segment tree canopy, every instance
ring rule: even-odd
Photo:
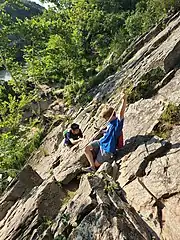
[[[67,104],[80,104],[89,99],[88,94],[89,89],[90,89],[100,82],[94,80],[94,77],[107,63],[106,59],[113,54],[114,57],[109,60],[112,65],[115,60],[119,58],[128,45],[141,35],[147,31],[167,15],[170,10],[177,11],[180,6],[179,0],[81,0],[61,0],[41,1],[54,3],[51,8],[38,10],[38,14],[32,14],[22,17],[16,13],[18,8],[28,12],[29,5],[27,5],[27,1],[15,0],[0,0],[0,68],[5,69],[10,72],[12,79],[8,82],[1,81],[0,88],[0,116],[1,120],[0,127],[1,134],[0,139],[0,169],[8,170],[12,168],[16,170],[22,166],[32,151],[37,147],[40,142],[43,127],[40,120],[37,125],[37,119],[29,119],[24,123],[22,119],[24,108],[33,101],[37,100],[37,91],[38,85],[45,83],[58,89],[63,89],[64,95],[64,99]],[[35,124],[38,129],[32,138],[28,138],[27,133]],[[35,86],[29,90],[29,84]],[[13,13],[8,9],[16,9]],[[40,119],[40,115],[36,117]]]

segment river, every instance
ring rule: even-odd
[[[9,72],[5,70],[1,70],[0,73],[0,80],[2,80],[7,81],[11,79],[11,76]]]

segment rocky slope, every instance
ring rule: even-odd
[[[26,0],[22,0],[23,5],[24,3],[24,8],[19,7],[15,6],[8,6],[5,8],[7,12],[8,13],[14,18],[12,19],[20,18],[24,19],[25,17],[29,18],[36,15],[41,14],[43,11],[43,7],[39,5],[34,2],[33,2]],[[5,1],[1,0],[0,3]]]
[[[175,240],[180,239],[180,178],[179,174],[180,164],[180,77],[179,61],[180,57],[180,13],[177,13],[155,28],[149,33],[141,37],[127,52],[123,57],[127,60],[119,72],[109,77],[96,88],[93,101],[84,108],[80,109],[78,113],[72,113],[71,121],[79,122],[87,139],[78,148],[70,150],[63,147],[63,134],[64,124],[57,126],[46,136],[37,152],[32,156],[27,165],[16,179],[11,184],[1,198],[0,225],[0,239],[4,240],[13,239],[33,240],[37,239],[76,240],[86,240],[125,239],[129,240],[152,239]],[[129,92],[129,105],[126,112],[124,130],[126,145],[118,154],[112,166],[106,163],[102,165],[96,174],[82,174],[81,167],[88,165],[83,152],[83,147],[96,131],[94,127],[100,127],[103,123],[99,117],[102,110],[103,104],[107,102],[115,107],[119,104],[120,93],[125,87]]]

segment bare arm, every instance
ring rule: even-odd
[[[81,138],[77,140],[69,139],[70,141],[73,145],[78,143],[84,139],[82,138]]]
[[[127,96],[124,94],[122,98],[122,101],[121,106],[119,111],[119,115],[120,119],[124,118],[124,115],[127,103]]]

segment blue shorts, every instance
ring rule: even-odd
[[[103,149],[101,149],[100,144],[98,140],[96,140],[92,142],[88,145],[91,146],[93,148],[94,156],[95,160],[99,163],[101,164],[105,162],[113,163],[111,162],[113,162],[113,158],[114,154],[112,153],[105,153]]]

